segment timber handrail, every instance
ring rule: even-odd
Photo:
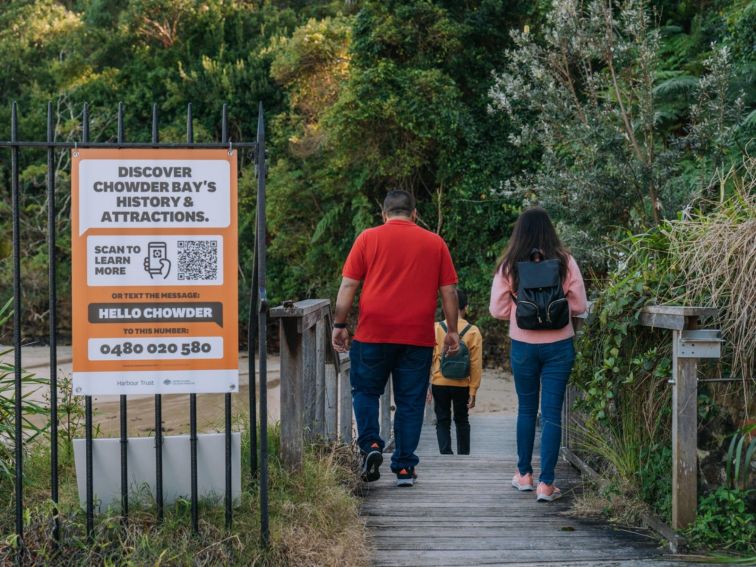
[[[281,410],[280,414],[281,434],[281,458],[284,465],[291,471],[301,470],[305,442],[338,442],[349,444],[353,442],[355,430],[351,396],[350,373],[351,362],[348,354],[335,352],[330,341],[333,324],[330,301],[326,299],[308,299],[296,302],[288,301],[270,311],[270,318],[279,320],[281,359]],[[382,437],[387,440],[391,437],[391,394],[389,382],[381,400],[380,424]]]
[[[672,460],[673,467],[671,483],[672,499],[672,529],[677,530],[683,529],[695,521],[697,504],[697,367],[699,358],[719,358],[721,349],[721,334],[719,329],[700,329],[699,324],[702,319],[714,318],[719,311],[715,308],[690,306],[650,305],[640,309],[638,316],[639,326],[672,330],[672,375],[669,382],[672,387]],[[572,407],[578,393],[574,387],[569,387],[564,406],[562,452],[564,457],[578,466],[584,464],[573,451],[574,433],[571,426],[576,420]],[[583,322],[573,318],[577,332]],[[590,316],[590,309],[578,318],[584,319]]]

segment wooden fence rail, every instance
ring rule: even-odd
[[[301,470],[305,442],[338,442],[349,444],[353,442],[355,429],[349,376],[350,360],[348,355],[336,353],[331,346],[332,319],[330,301],[326,299],[312,299],[295,302],[286,302],[270,311],[271,318],[279,320],[281,359],[281,456],[283,464],[291,471]],[[392,424],[391,385],[389,381],[380,403],[380,434],[387,442],[387,449],[391,447]]]
[[[673,468],[671,482],[672,498],[672,529],[677,530],[683,529],[695,521],[697,502],[697,370],[698,360],[702,358],[719,358],[721,349],[721,334],[719,329],[698,329],[699,320],[714,317],[718,311],[713,308],[673,306],[648,306],[643,308],[639,314],[640,326],[672,330],[673,363],[672,376],[669,382],[672,387],[672,461]],[[574,388],[569,388],[564,406],[563,455],[580,468],[586,466],[575,452],[576,447],[575,430],[579,428],[580,418],[572,409],[578,394]],[[582,321],[576,321],[576,329],[580,328]]]

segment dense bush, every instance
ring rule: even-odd
[[[671,390],[666,381],[671,377],[671,346],[668,332],[638,326],[639,309],[648,304],[690,304],[719,307],[719,316],[705,324],[722,328],[725,347],[721,361],[701,365],[701,376],[730,376],[736,379],[730,384],[701,384],[699,391],[699,449],[702,455],[700,483],[704,497],[700,502],[699,521],[691,534],[693,544],[726,546],[746,552],[754,501],[748,498],[748,472],[753,451],[746,457],[748,441],[730,442],[732,433],[753,413],[756,382],[753,377],[752,354],[753,326],[739,324],[752,311],[756,293],[750,282],[754,279],[753,249],[756,244],[754,162],[747,160],[743,176],[725,188],[731,195],[718,204],[699,202],[697,210],[676,221],[669,221],[642,235],[628,235],[617,247],[616,267],[601,286],[583,337],[579,340],[574,382],[582,394],[576,406],[586,420],[577,432],[579,449],[611,481],[626,499],[640,499],[667,520],[671,514],[669,480],[671,473]],[[726,445],[740,451],[736,473]],[[708,524],[716,535],[704,537]]]

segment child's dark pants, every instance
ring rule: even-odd
[[[457,441],[457,454],[470,454],[470,429],[468,409],[469,387],[432,385],[432,393],[434,400],[435,415],[437,420],[436,429],[439,448],[441,454],[453,454],[451,443],[451,431],[452,405],[453,410]]]

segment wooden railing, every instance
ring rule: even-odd
[[[351,389],[349,376],[351,363],[348,354],[335,353],[331,345],[332,320],[330,302],[326,299],[313,299],[295,302],[287,302],[271,310],[271,318],[279,320],[281,360],[281,419],[281,460],[289,470],[295,471],[301,469],[305,444],[312,442],[336,442],[351,444],[355,437],[355,425],[352,407]],[[389,382],[380,402],[380,428],[382,438],[387,441],[386,450],[391,446],[392,424],[391,387]]]
[[[699,320],[715,316],[718,310],[712,308],[671,306],[647,306],[640,311],[639,318],[641,326],[672,330],[673,363],[672,376],[669,382],[672,386],[672,449],[673,469],[671,482],[672,498],[672,528],[679,531],[695,521],[697,502],[697,367],[699,358],[720,358],[721,336],[719,329],[698,329]],[[574,426],[580,418],[573,411],[573,405],[578,393],[574,388],[569,388],[564,406],[563,455],[580,468],[587,466],[575,452],[575,437]],[[664,534],[673,544],[674,534]],[[580,328],[582,321],[576,321],[576,329]]]
[[[717,315],[717,309],[697,307],[650,306],[643,309],[640,316],[640,323],[645,326],[672,330],[673,362],[672,376],[670,380],[672,387],[672,529],[683,529],[695,521],[697,504],[697,367],[699,358],[720,358],[721,334],[718,329],[698,329],[699,319]]]

